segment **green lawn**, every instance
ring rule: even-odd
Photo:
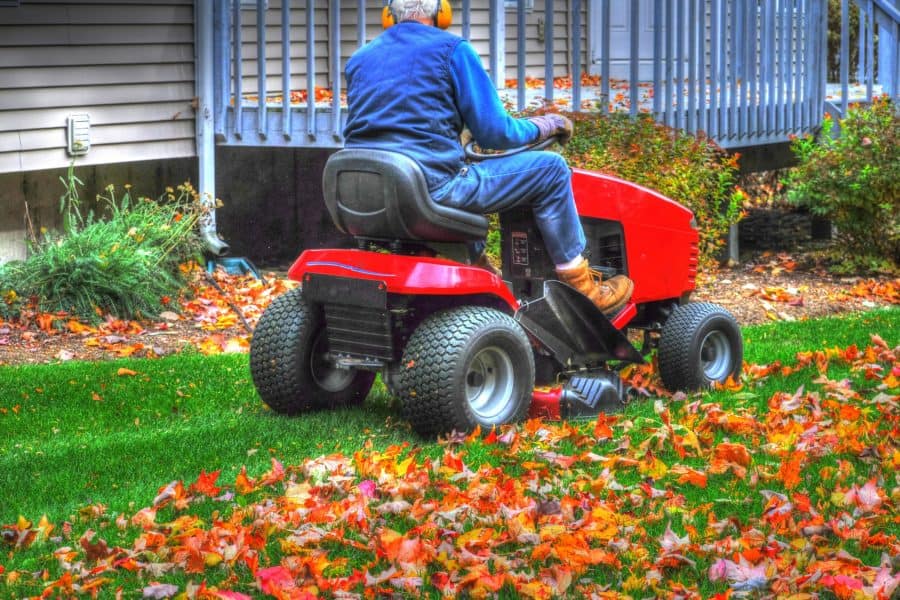
[[[211,356],[184,354],[157,360],[129,360],[0,368],[0,512],[0,523],[12,522],[19,514],[61,520],[87,504],[102,503],[112,512],[126,512],[149,502],[161,486],[175,479],[194,480],[201,469],[208,471],[222,469],[221,479],[233,481],[241,465],[257,471],[268,466],[272,455],[285,463],[332,452],[352,452],[368,437],[384,445],[410,437],[406,427],[391,426],[385,400],[375,392],[364,409],[322,412],[295,418],[284,418],[266,409],[257,396],[250,379],[246,354]],[[132,370],[138,375],[118,375],[121,368]]]
[[[110,519],[151,505],[159,489],[175,479],[191,484],[201,471],[222,470],[218,484],[230,487],[243,464],[254,477],[269,469],[272,456],[288,466],[335,452],[350,456],[370,441],[374,451],[409,442],[420,462],[426,456],[438,462],[447,448],[416,437],[397,417],[382,389],[372,392],[364,407],[285,418],[264,409],[253,388],[245,355],[207,356],[184,354],[157,360],[135,360],[0,368],[0,523],[14,523],[19,515],[35,520],[46,514],[51,522],[73,521],[77,532],[96,525],[96,521],[79,518],[78,511],[91,504],[104,504]],[[547,463],[551,497],[564,497],[600,475],[600,465],[577,466],[586,451],[615,455],[623,430],[629,433],[631,448],[626,454],[642,460],[641,468],[626,468],[616,475],[618,483],[634,491],[619,498],[627,506],[654,467],[636,447],[661,431],[660,405],[650,398],[631,402],[615,426],[615,437],[592,448],[566,438],[551,444],[529,438],[518,455],[503,454],[494,446],[470,441],[459,453],[474,470],[482,463],[502,467],[507,477],[526,477],[540,463]],[[745,328],[745,359],[751,364],[794,363],[796,352],[869,345],[871,334],[880,334],[892,348],[900,342],[900,307],[807,322],[775,323]],[[687,507],[667,506],[661,498],[633,511],[645,539],[658,540],[672,523],[681,536],[687,528],[705,523],[704,508],[734,515],[738,522],[756,526],[767,502],[752,480],[726,474],[709,474],[709,488],[677,485]],[[762,419],[774,394],[815,388],[819,372],[814,367],[786,376],[775,374],[738,392],[720,391],[705,393],[701,401],[718,403],[730,413]],[[719,443],[738,441],[754,451],[753,466],[762,478],[778,471],[785,455],[771,449],[757,453],[754,445],[766,441],[715,429],[703,441],[704,451],[679,457],[669,441],[655,455],[670,468],[676,463],[701,470],[708,468],[712,452]],[[823,457],[807,464],[801,489],[817,502],[835,482],[863,484],[874,467],[854,456]],[[29,550],[8,555],[5,570],[33,571],[39,567],[59,572],[45,544],[36,544]],[[851,378],[865,400],[877,391],[847,365],[835,364],[828,372],[829,379]],[[672,404],[675,427],[696,427],[701,417],[681,401]],[[861,547],[851,540],[843,547],[869,565],[877,565],[882,549]],[[386,522],[397,531],[408,531],[416,525],[410,516],[388,516]],[[712,558],[702,552],[697,572],[677,573],[676,580],[689,582],[710,565]],[[626,577],[604,566],[593,566],[587,573],[602,580]],[[138,532],[128,530],[106,539],[126,547]],[[571,471],[554,463],[553,455],[571,455],[576,462]],[[860,470],[857,479],[828,479],[849,466]],[[207,502],[189,510],[205,519],[214,508]],[[642,572],[639,552],[628,568],[635,577]],[[367,564],[364,555],[353,549],[351,563]],[[779,481],[766,481],[762,487],[784,491]],[[166,580],[183,587],[188,580],[181,575]],[[700,591],[715,593],[725,588],[703,584]],[[279,549],[270,549],[271,564],[278,564]],[[126,586],[144,584],[124,573]],[[222,581],[225,572],[209,573],[210,581]],[[662,478],[674,485],[672,472]],[[252,591],[246,580],[238,588]],[[27,593],[41,588],[32,584]]]
[[[156,360],[127,360],[0,368],[0,505],[0,523],[10,522],[20,515],[35,518],[45,514],[52,520],[62,520],[84,505],[100,502],[116,513],[145,505],[155,496],[158,488],[175,479],[193,480],[200,471],[222,469],[221,480],[232,481],[242,464],[252,472],[266,470],[273,455],[285,463],[338,451],[352,454],[369,437],[380,447],[405,440],[421,444],[389,408],[383,389],[376,389],[362,408],[320,412],[293,418],[277,416],[263,406],[252,385],[246,355],[205,356],[197,354],[183,354]],[[796,352],[853,344],[865,345],[871,333],[900,332],[900,308],[841,317],[745,328],[745,361],[764,364],[774,360],[791,361]],[[755,394],[762,399],[784,382],[777,378]],[[652,412],[651,402],[636,403],[628,408],[636,414]],[[121,367],[137,372],[135,376],[117,374]]]

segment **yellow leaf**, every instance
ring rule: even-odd
[[[639,472],[643,475],[658,479],[662,477],[668,472],[668,468],[662,460],[654,456],[651,452],[647,452],[643,460],[640,461],[639,466]]]

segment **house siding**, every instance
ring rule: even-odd
[[[0,8],[0,173],[56,168],[68,165],[72,159],[66,152],[66,117],[72,113],[87,113],[90,117],[91,148],[87,154],[76,158],[76,165],[87,165],[195,156],[194,89],[194,29],[192,0],[156,0],[151,2],[94,0],[89,4],[71,1],[24,0],[18,8]]]

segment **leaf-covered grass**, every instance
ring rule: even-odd
[[[174,479],[191,479],[201,471],[223,470],[222,479],[233,479],[242,464],[255,471],[269,464],[271,455],[288,462],[331,452],[352,452],[368,436],[389,443],[405,439],[405,430],[385,426],[389,414],[376,393],[364,409],[320,412],[297,418],[280,417],[263,407],[250,380],[246,355],[205,356],[198,354],[184,354],[157,360],[129,360],[0,368],[0,431],[0,523],[9,523],[21,515],[45,515],[54,520],[64,520],[86,505],[98,502],[107,505],[110,511],[126,512],[153,499],[159,487]]]
[[[0,524],[6,523],[0,543],[0,596],[5,578],[14,596],[97,586],[109,593],[120,585],[132,596],[155,581],[151,594],[190,590],[201,584],[256,597],[262,590],[283,598],[305,591],[360,591],[363,584],[414,596],[443,592],[477,595],[496,592],[502,597],[589,594],[582,579],[640,596],[680,593],[705,597],[730,590],[757,594],[824,593],[847,597],[898,577],[896,567],[880,567],[883,554],[898,561],[898,480],[889,466],[900,461],[896,442],[899,363],[883,348],[863,355],[876,333],[893,349],[900,341],[900,308],[834,318],[745,328],[745,359],[754,367],[743,387],[679,399],[636,399],[619,415],[570,427],[533,422],[487,436],[440,443],[418,439],[395,417],[381,391],[371,395],[364,407],[287,419],[264,410],[252,387],[244,354],[209,357],[185,355],[158,360],[0,368]],[[220,470],[215,492],[205,493],[199,475]],[[165,564],[166,573],[153,574],[149,563]]]

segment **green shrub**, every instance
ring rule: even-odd
[[[40,238],[32,241],[31,255],[24,261],[16,261],[0,266],[0,299],[7,317],[18,310],[26,298],[39,310],[52,312],[61,311],[95,320],[102,314],[112,314],[122,318],[153,316],[168,308],[169,299],[177,298],[184,285],[184,275],[179,267],[182,263],[199,255],[200,245],[195,228],[201,214],[201,206],[190,183],[171,189],[158,201],[146,198],[134,199],[128,185],[120,198],[111,184],[98,199],[104,211],[103,219],[95,218],[94,213],[83,214],[78,189],[80,182],[70,168],[61,202],[63,229],[61,233],[43,232]]]
[[[737,172],[737,156],[729,156],[712,142],[659,124],[646,114],[635,119],[623,114],[600,115],[589,113],[573,113],[568,115],[575,123],[575,134],[563,152],[571,166],[608,173],[652,189],[686,206],[694,212],[700,232],[700,265],[708,268],[718,262],[728,228],[740,219],[742,195],[735,187]]]
[[[810,136],[793,140],[792,149],[799,160],[799,165],[791,171],[785,181],[789,200],[831,220],[837,228],[838,249],[834,254],[838,271],[852,272],[871,270],[892,270],[900,266],[900,113],[884,96],[867,107],[852,107],[840,124],[840,135],[836,138],[829,137],[833,123],[828,117],[823,124],[823,134],[818,140]]]

